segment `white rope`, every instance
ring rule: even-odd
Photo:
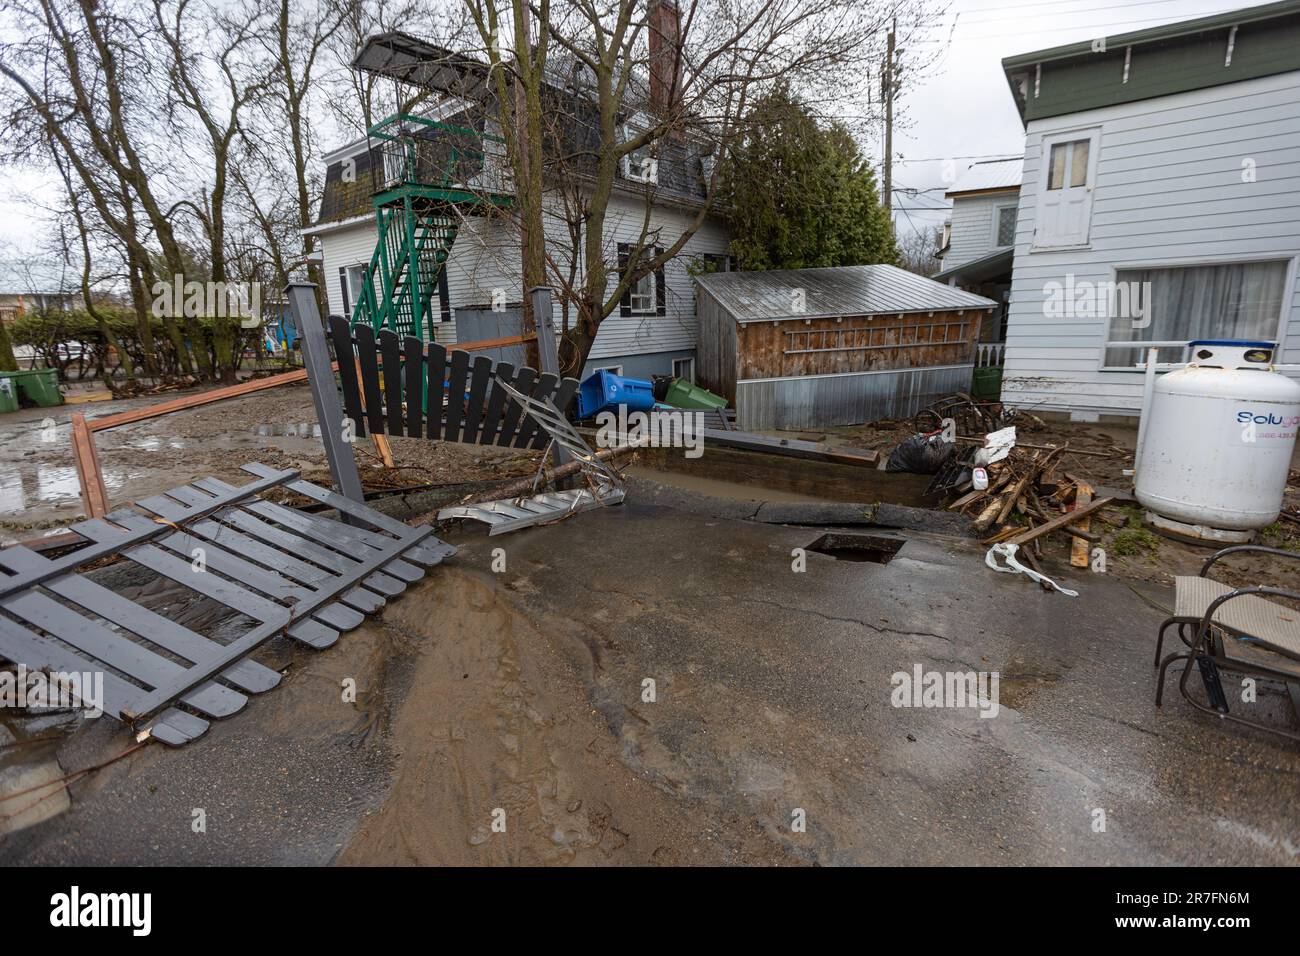
[[[1009,573],[1024,573],[1036,582],[1044,582],[1057,591],[1067,596],[1078,597],[1078,592],[1061,587],[1049,578],[1033,570],[1018,563],[1015,559],[1015,555],[1018,549],[1018,545],[1009,543],[999,543],[993,545],[986,554],[986,564],[995,571]],[[995,559],[995,555],[1002,555],[1006,560],[1007,567],[999,566]]]

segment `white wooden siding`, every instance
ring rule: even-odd
[[[1072,273],[1076,281],[1111,281],[1117,268],[1223,262],[1265,258],[1292,259],[1283,316],[1280,363],[1300,364],[1300,290],[1296,289],[1294,260],[1300,256],[1300,71],[1032,122],[1027,129],[1023,185],[1021,189],[1003,385],[1003,398],[1020,406],[1072,411],[1086,418],[1101,413],[1135,415],[1140,408],[1141,374],[1101,370],[1107,319],[1053,318],[1044,315],[1045,285]],[[1045,135],[1099,127],[1100,141],[1089,242],[1086,248],[1030,253],[1040,180],[1041,142]],[[1243,163],[1253,159],[1256,182],[1242,182]]]
[[[698,332],[694,284],[687,267],[702,254],[726,255],[730,238],[721,222],[711,218],[691,237],[680,255],[664,266],[666,315],[621,317],[617,310],[602,322],[590,358],[597,359],[618,356],[695,349]],[[491,302],[494,289],[504,289],[507,302],[520,300],[523,295],[518,244],[512,229],[506,224],[472,216],[461,228],[448,261],[447,272],[450,306],[454,308]],[[343,311],[339,268],[369,263],[377,238],[372,220],[320,235],[330,312]],[[641,234],[645,207],[639,199],[616,194],[610,201],[605,228],[607,263],[617,264],[617,243],[634,243]],[[658,245],[668,247],[693,219],[692,214],[657,205],[652,210],[649,229],[660,229]],[[548,218],[549,247],[553,255],[567,254],[570,244],[563,221]],[[455,343],[455,322],[435,323],[434,338],[442,344]],[[561,329],[562,311],[557,297],[555,312],[556,329]]]
[[[993,194],[970,196],[954,196],[953,201],[949,247],[943,261],[943,269],[951,269],[982,257],[996,250],[995,218],[996,210],[1004,206],[1016,206],[1018,199],[1015,190]]]

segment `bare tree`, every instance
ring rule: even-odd
[[[930,277],[939,271],[943,262],[935,255],[939,251],[942,230],[931,227],[924,227],[898,237],[896,243],[898,249],[900,266],[919,275]]]

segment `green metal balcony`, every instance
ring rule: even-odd
[[[440,275],[465,217],[512,205],[513,197],[506,189],[507,171],[502,138],[475,130],[407,114],[396,114],[373,125],[368,132],[381,161],[371,169],[375,188],[373,199],[378,239],[350,319],[351,326],[364,322],[376,330],[391,329],[399,334],[431,339],[430,315],[439,312],[434,300]]]

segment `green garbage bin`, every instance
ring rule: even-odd
[[[694,409],[726,409],[727,400],[707,390],[692,384],[684,379],[678,378],[671,383],[663,399],[664,403],[677,408]]]
[[[0,372],[0,413],[16,411],[19,407],[18,388],[16,377],[18,373],[6,372]]]
[[[41,368],[18,373],[17,383],[23,395],[36,406],[43,407],[59,406],[65,401],[58,386],[57,370],[52,368]]]

